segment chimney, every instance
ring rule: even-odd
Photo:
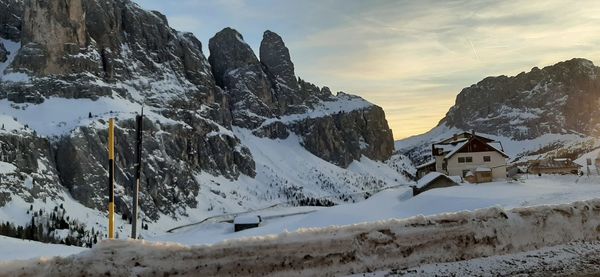
[[[472,136],[475,136],[475,132],[473,128],[471,132]]]
[[[453,141],[456,141],[458,139],[458,135],[455,133],[453,136]]]

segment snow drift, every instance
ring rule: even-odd
[[[202,276],[227,275],[243,276],[248,275],[300,276],[313,275],[326,276],[367,272],[384,269],[410,267],[422,264],[454,261],[530,250],[575,241],[594,241],[600,238],[600,199],[557,205],[548,205],[507,210],[491,208],[425,217],[419,216],[402,220],[393,219],[371,223],[315,229],[307,229],[275,236],[258,237],[227,241],[216,245],[189,247],[178,244],[150,243],[142,241],[104,241],[89,251],[67,257],[8,263],[1,264],[0,275],[16,276],[45,275],[60,276],[113,274],[119,276],[132,274],[147,275],[176,274]]]

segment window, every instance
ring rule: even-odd
[[[484,162],[490,162],[491,161],[491,157],[489,156],[484,156],[483,159]]]
[[[458,163],[465,163],[465,157],[458,157]]]
[[[472,163],[473,161],[472,157],[465,157],[466,164],[467,163]]]

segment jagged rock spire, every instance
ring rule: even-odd
[[[268,30],[264,32],[262,41],[260,47],[260,60],[267,68],[270,73],[272,73],[278,82],[292,90],[298,90],[298,84],[294,69],[294,65],[290,57],[289,51],[281,37],[277,34]]]

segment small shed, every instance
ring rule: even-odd
[[[461,178],[457,176],[450,177],[444,174],[437,172],[430,172],[417,181],[417,184],[414,186],[412,186],[413,190],[413,197],[425,191],[437,188],[442,188],[446,187],[457,186],[461,182]]]
[[[529,161],[528,172],[532,174],[539,174],[537,175],[546,174],[559,174],[563,175],[568,174],[578,174],[582,166],[573,162],[570,158],[553,158],[552,159],[538,160],[533,160]]]
[[[234,218],[234,231],[237,232],[248,229],[258,227],[262,221],[262,217],[255,215],[242,215]]]
[[[466,174],[465,179],[470,183],[478,183],[491,182],[493,179],[492,175],[492,171],[490,168],[484,167],[477,167]]]

